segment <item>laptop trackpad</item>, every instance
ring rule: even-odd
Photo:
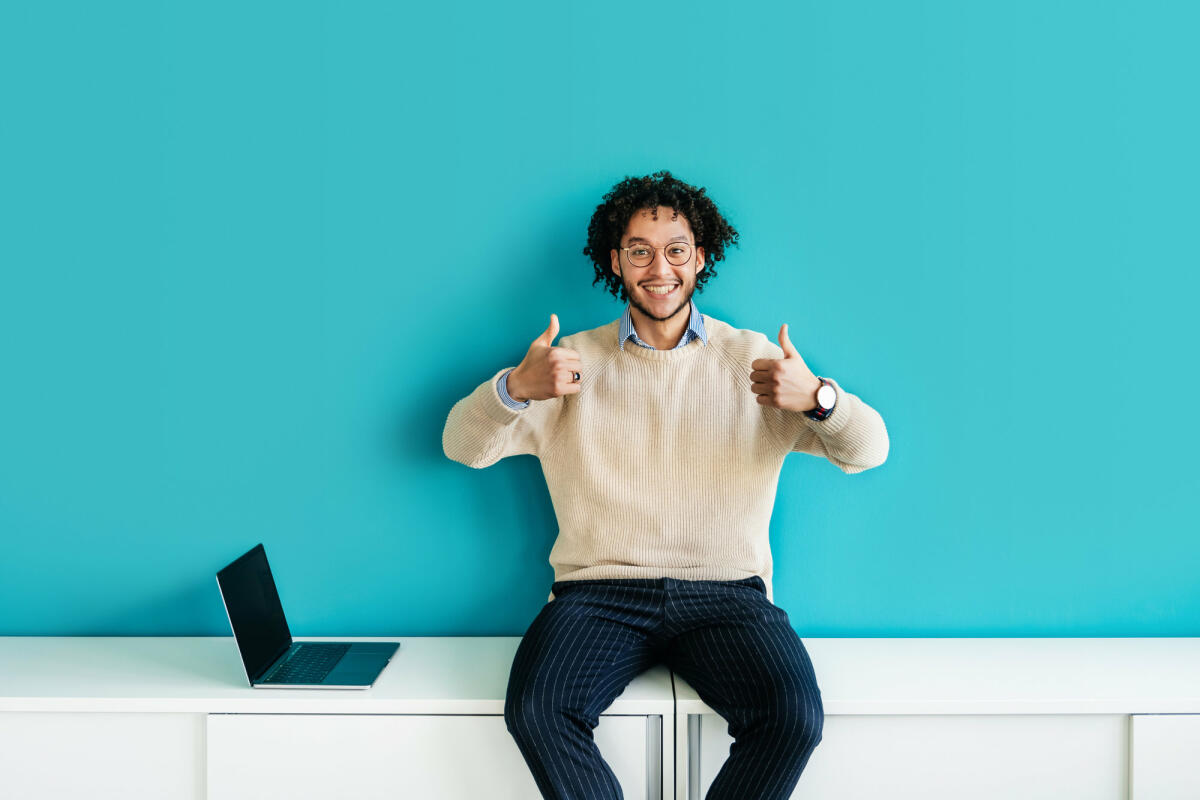
[[[376,654],[358,654],[352,655],[347,653],[325,679],[322,683],[333,684],[365,685],[373,683],[387,662],[387,658]]]
[[[337,670],[373,671],[378,670],[381,665],[387,662],[387,658],[377,654],[353,654],[347,653],[336,665]]]

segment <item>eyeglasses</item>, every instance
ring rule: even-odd
[[[663,250],[665,257],[669,263],[678,267],[688,263],[692,253],[692,245],[687,242],[672,242],[659,249],[647,244],[640,243],[618,249],[626,252],[628,260],[633,266],[644,267],[652,263],[656,251]]]

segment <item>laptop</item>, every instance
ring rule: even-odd
[[[260,543],[217,573],[217,582],[250,685],[254,688],[365,689],[371,687],[399,647],[399,642],[293,642],[285,617],[262,543]]]

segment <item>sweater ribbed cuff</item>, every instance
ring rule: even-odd
[[[500,378],[515,367],[505,367],[497,372],[483,385],[476,389],[481,410],[492,420],[503,425],[513,424],[522,413],[522,409],[515,409],[507,405],[499,393],[499,388],[497,384]]]
[[[854,410],[853,397],[843,392],[842,387],[832,378],[824,376],[826,380],[833,384],[838,395],[832,414],[824,420],[816,420],[803,413],[803,418],[809,427],[823,437],[840,433],[846,426],[853,415]]]

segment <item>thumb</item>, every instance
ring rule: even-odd
[[[788,326],[785,322],[781,327],[778,339],[781,347],[783,350],[786,358],[800,356],[788,337]]]
[[[534,341],[547,347],[552,346],[553,339],[557,336],[559,329],[559,324],[556,314],[551,313],[550,323],[546,330]]]

